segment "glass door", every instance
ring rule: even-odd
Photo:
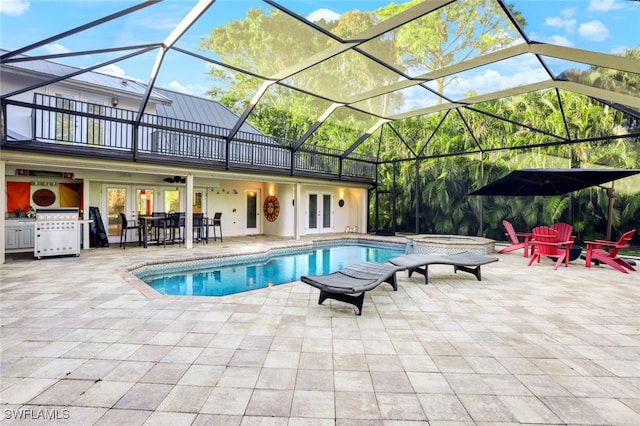
[[[73,95],[65,93],[53,93],[56,97],[56,107],[64,110],[68,110],[70,113],[60,112],[55,113],[54,133],[56,141],[68,142],[72,143],[81,141],[77,134],[76,117],[76,101]]]
[[[129,213],[132,209],[129,200],[130,190],[130,186],[107,186],[104,192],[106,195],[105,206],[103,206],[101,213],[101,218],[110,243],[115,244],[119,243],[122,223],[120,213],[124,213],[130,219]]]
[[[81,128],[83,128],[83,134],[84,138],[83,141],[91,145],[104,145],[105,132],[104,125],[104,120],[88,117],[83,117],[81,120]],[[87,98],[85,106],[86,112],[100,116],[106,115],[106,108],[104,105],[104,101],[96,99]]]
[[[307,233],[332,232],[332,198],[331,194],[326,194],[308,193],[308,200],[307,223]]]
[[[148,189],[138,188],[136,191],[136,211],[137,216],[150,216],[154,209],[154,189]]]
[[[246,200],[246,222],[245,235],[255,235],[260,233],[260,227],[259,214],[260,212],[258,202],[260,198],[260,190],[247,190],[245,198]]]
[[[308,196],[307,222],[307,233],[318,233],[318,220],[320,215],[320,211],[318,209],[318,194],[314,193],[309,193]]]
[[[182,204],[181,199],[180,189],[166,189],[163,191],[164,209],[164,213],[175,212],[184,212],[185,209],[181,208]]]
[[[322,197],[322,210],[321,208],[322,213],[321,218],[322,216],[322,232],[331,232],[332,222],[332,206],[331,201],[332,197],[331,194],[323,194]]]
[[[120,213],[124,213],[128,220],[137,220],[139,216],[149,216],[154,210],[154,200],[155,190],[141,187],[133,187],[130,185],[103,185],[103,193],[107,195],[102,204],[101,213],[103,223],[110,243],[119,244],[122,222]],[[127,240],[131,242],[131,238],[138,238],[129,233]]]

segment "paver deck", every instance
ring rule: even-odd
[[[640,273],[623,274],[606,266],[588,268],[579,260],[554,272],[550,259],[529,267],[519,253],[499,255],[501,261],[485,266],[481,283],[468,274],[451,274],[450,266],[431,265],[429,286],[419,277],[409,278],[400,271],[398,292],[384,285],[366,294],[366,310],[359,318],[351,305],[330,301],[318,306],[318,290],[298,282],[225,297],[160,296],[125,271],[132,264],[225,253],[232,254],[300,243],[271,237],[225,238],[224,243],[214,242],[188,250],[180,247],[106,248],[83,250],[80,257],[58,257],[34,260],[27,256],[11,257],[0,268],[0,402],[3,412],[2,424],[43,424],[42,418],[55,417],[54,424],[103,425],[121,424],[230,425],[536,424],[640,425]]]

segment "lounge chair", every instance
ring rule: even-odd
[[[635,232],[635,228],[623,234],[620,239],[616,242],[602,240],[590,241],[584,241],[587,246],[586,259],[586,266],[587,268],[591,267],[592,258],[596,263],[600,262],[605,263],[624,273],[628,273],[626,269],[634,271],[636,270],[631,264],[618,256],[618,254],[621,249],[629,247],[629,242]],[[612,248],[610,252],[604,250],[603,246]]]
[[[556,259],[554,270],[557,270],[561,263],[565,262],[565,267],[569,267],[569,262],[570,252],[573,241],[569,239],[564,241],[559,238],[558,232],[546,226],[540,226],[533,229],[533,239],[534,251],[528,264],[529,267],[537,260],[539,263],[542,256]]]
[[[319,304],[321,304],[327,299],[332,299],[355,305],[358,309],[358,315],[362,315],[362,307],[365,293],[370,290],[385,282],[391,284],[395,292],[397,289],[396,272],[405,268],[388,264],[384,264],[372,262],[361,262],[330,274],[314,276],[302,276],[301,281],[316,288],[320,289]]]
[[[481,282],[481,265],[499,261],[499,258],[480,255],[472,252],[466,251],[449,255],[410,254],[405,255],[393,258],[389,260],[391,264],[404,267],[408,272],[409,278],[414,271],[425,276],[425,283],[428,284],[428,266],[434,264],[453,265],[455,274],[459,270],[473,274]]]
[[[524,249],[524,256],[525,258],[529,256],[529,247],[533,248],[530,241],[532,234],[527,232],[516,232],[512,224],[508,220],[503,220],[502,223],[506,230],[505,235],[508,236],[512,244],[500,250],[498,253],[502,254],[522,248]],[[519,238],[524,239],[520,242]]]

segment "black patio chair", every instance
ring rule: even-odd
[[[140,246],[142,239],[142,229],[138,221],[134,220],[129,220],[124,213],[120,213],[121,222],[120,245],[123,249],[127,249],[126,248],[128,230],[138,230],[138,242]]]

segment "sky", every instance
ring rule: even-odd
[[[640,46],[640,2],[628,0],[510,0],[516,9],[523,13],[527,22],[526,32],[532,40],[607,53],[617,53]],[[139,2],[128,0],[0,0],[0,48],[8,50],[17,49],[134,5]],[[115,23],[105,24],[79,35],[58,40],[28,53],[33,55],[70,52],[162,41],[196,2],[192,0],[166,0],[161,3],[120,19]],[[449,90],[461,92],[484,86],[488,92],[518,83],[522,84],[539,81],[539,71],[529,69],[526,61],[513,61],[505,67],[490,66],[475,70],[462,78]],[[209,27],[221,25],[228,20],[243,18],[249,7],[270,8],[268,4],[255,0],[218,0],[207,12],[204,19],[199,20],[178,43],[179,47],[195,51],[201,38],[207,35]],[[206,78],[206,65],[167,59],[156,83],[158,86],[204,97],[212,82]],[[351,9],[376,10],[390,1],[340,0],[317,1],[311,0],[281,0],[281,5],[312,20],[337,18],[343,13]],[[143,60],[130,60],[112,65],[101,71],[146,82],[149,78],[155,53]],[[90,66],[105,59],[84,55],[59,61],[73,66]]]

